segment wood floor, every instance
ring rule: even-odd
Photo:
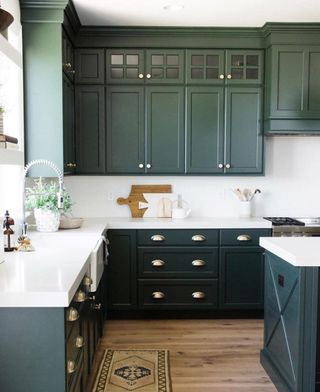
[[[172,392],[226,392],[230,391],[249,392],[275,392],[275,388],[259,363],[259,353],[262,346],[263,329],[261,320],[108,320],[105,325],[104,336],[100,343],[94,366],[94,374],[104,348],[123,349],[170,349],[170,364],[172,383]],[[92,387],[93,377],[88,386]]]

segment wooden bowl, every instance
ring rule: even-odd
[[[1,32],[8,28],[10,25],[14,20],[13,16],[8,12],[0,8],[0,32]]]

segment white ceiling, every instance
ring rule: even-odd
[[[83,25],[142,26],[227,26],[260,27],[266,22],[320,22],[320,0],[194,0],[73,0],[76,9]]]

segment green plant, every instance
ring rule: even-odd
[[[3,114],[5,111],[4,107],[0,105],[0,114]]]
[[[34,181],[35,185],[29,188],[26,188],[26,192],[25,205],[28,210],[31,210],[36,208],[54,211],[58,211],[58,202],[57,193],[59,190],[59,185],[55,182],[46,183],[42,181],[41,176],[39,179]],[[71,210],[72,204],[72,200],[70,194],[65,190],[63,191],[64,201],[64,212]]]

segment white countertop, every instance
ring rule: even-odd
[[[320,237],[262,237],[260,239],[260,245],[267,250],[291,264],[295,266],[306,267],[316,267],[320,266]]]
[[[166,218],[105,218],[86,218],[81,228],[72,230],[61,230],[51,233],[42,233],[35,231],[29,231],[28,234],[35,248],[35,252],[14,252],[5,254],[5,262],[0,265],[0,307],[67,307],[74,295],[76,290],[89,266],[89,255],[99,239],[104,228],[115,229],[147,229],[160,228],[164,229],[209,228],[215,229],[236,228],[271,228],[271,223],[261,218],[244,219],[234,218],[190,218],[173,220]]]

